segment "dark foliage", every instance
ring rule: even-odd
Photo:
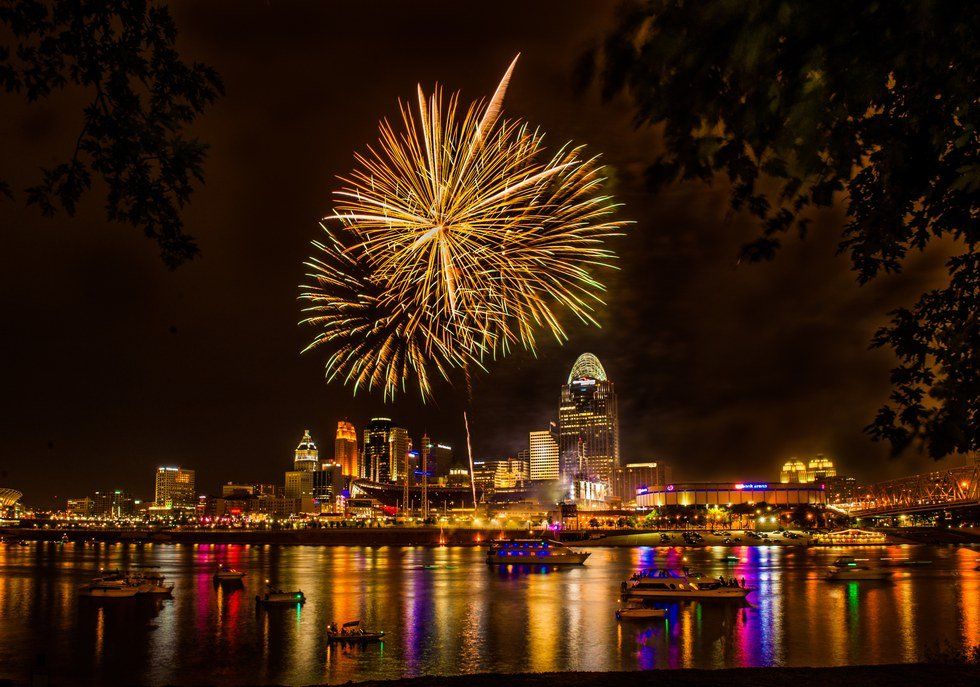
[[[901,362],[892,374],[892,398],[866,429],[873,438],[890,440],[896,454],[915,442],[936,458],[977,449],[978,370],[977,349],[978,259],[976,249],[980,219],[980,98],[980,13],[969,3],[922,0],[899,3],[793,0],[702,1],[652,0],[623,5],[617,25],[601,46],[585,55],[576,72],[587,83],[597,72],[606,98],[625,91],[633,101],[636,124],[656,126],[663,132],[663,148],[648,169],[648,181],[654,190],[681,178],[710,181],[719,173],[729,180],[731,211],[748,210],[762,224],[759,238],[743,247],[742,258],[751,261],[773,259],[785,232],[807,233],[810,210],[845,200],[847,213],[839,245],[862,284],[883,272],[899,272],[908,254],[943,239],[959,254],[948,263],[950,279],[947,287],[924,294],[914,307],[893,312],[891,323],[876,334],[873,346],[891,346]]]
[[[180,213],[192,194],[194,181],[203,181],[202,164],[208,146],[186,135],[183,130],[224,90],[215,70],[200,63],[185,64],[175,49],[176,28],[166,5],[139,0],[0,0],[0,23],[5,28],[6,44],[0,45],[0,84],[7,94],[18,94],[33,102],[67,88],[81,88],[92,97],[82,112],[81,127],[67,161],[41,171],[39,183],[25,190],[27,201],[48,216],[60,208],[73,215],[83,194],[91,188],[95,178],[105,183],[107,218],[136,226],[159,245],[162,259],[172,268],[199,252],[193,238],[185,233]],[[10,186],[0,181],[0,194],[11,196]]]

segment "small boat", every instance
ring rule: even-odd
[[[213,579],[218,582],[241,582],[246,574],[244,572],[221,565],[213,575]]]
[[[385,634],[383,631],[368,631],[360,627],[360,620],[345,622],[339,629],[335,623],[331,623],[328,627],[327,632],[327,640],[328,644],[362,644],[382,642]]]
[[[131,598],[136,596],[139,592],[138,587],[131,585],[118,586],[113,584],[93,584],[82,587],[79,591],[81,596],[96,598]]]
[[[825,575],[825,579],[832,581],[859,580],[886,580],[892,576],[893,572],[888,570],[859,564],[857,560],[850,556],[842,556],[835,560],[833,564],[829,566]]]
[[[267,584],[265,593],[255,597],[257,603],[269,605],[278,604],[287,605],[304,604],[306,600],[304,594],[301,590],[293,591],[285,591]]]
[[[737,563],[741,561],[740,556],[731,555],[727,555],[722,558],[722,562],[731,563]]]
[[[149,577],[137,578],[132,579],[130,583],[136,585],[139,593],[140,594],[171,595],[174,587],[174,583],[166,584],[164,582],[162,576],[153,576]]]
[[[631,601],[616,611],[615,614],[617,620],[639,620],[662,619],[667,615],[665,609],[659,609],[643,605],[642,602]]]
[[[622,584],[622,593],[624,598],[644,598],[686,600],[744,600],[754,589],[733,583],[725,583],[718,579],[697,578],[686,570],[658,569],[654,568],[637,572]]]
[[[509,565],[513,564],[526,565],[581,565],[592,553],[576,551],[557,541],[544,539],[510,539],[497,541],[492,543],[488,552],[486,562],[491,565],[498,564]]]

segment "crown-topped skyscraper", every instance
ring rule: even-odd
[[[580,481],[596,482],[609,486],[613,468],[620,464],[619,449],[619,431],[617,401],[613,383],[609,380],[603,367],[597,358],[592,353],[583,353],[575,362],[566,383],[562,386],[559,413],[560,476],[564,484]]]
[[[315,471],[319,466],[318,449],[311,436],[309,430],[304,430],[303,438],[295,450],[294,457],[294,470],[299,471]]]

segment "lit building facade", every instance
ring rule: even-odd
[[[639,491],[648,491],[651,487],[663,486],[672,482],[672,470],[662,462],[649,462],[647,463],[631,463],[613,469],[610,488],[611,496],[621,499],[625,503],[634,502]]]
[[[411,466],[413,459],[411,455],[412,449],[412,443],[406,429],[394,426],[390,429],[389,440],[390,469],[387,479],[380,479],[376,481],[404,482],[407,477],[411,481],[413,468]]]
[[[294,502],[293,512],[308,513],[314,512],[313,488],[314,471],[304,469],[300,470],[285,471],[284,497]]]
[[[494,489],[507,489],[523,487],[529,478],[529,467],[527,461],[511,458],[503,460],[494,461],[493,485]]]
[[[529,432],[529,477],[531,481],[558,480],[560,476],[559,448],[552,430],[543,430]]]
[[[156,472],[155,487],[155,507],[160,508],[172,508],[195,507],[197,502],[195,491],[195,471],[176,467],[159,467]]]
[[[389,482],[391,473],[390,436],[392,425],[390,418],[373,418],[365,428],[363,433],[362,454],[360,477],[377,482]]]
[[[93,495],[92,499],[91,514],[97,516],[115,518],[131,515],[135,512],[135,502],[132,496],[126,492],[121,490],[110,490],[108,491],[96,491]]]
[[[644,508],[678,505],[717,505],[721,506],[742,504],[795,505],[803,504],[822,505],[826,502],[824,489],[818,484],[792,484],[756,482],[725,483],[719,482],[705,482],[703,483],[672,483],[642,491],[636,495],[636,506]]]
[[[307,471],[311,472],[319,467],[319,459],[317,446],[312,439],[309,430],[304,430],[304,434],[294,453],[294,470],[299,471]]]
[[[339,421],[335,441],[334,462],[339,463],[344,475],[352,477],[360,477],[360,465],[356,429],[352,423],[345,421]]]
[[[321,513],[342,513],[344,509],[343,500],[346,484],[346,480],[342,465],[338,463],[324,463],[322,467],[313,473],[312,492],[312,497],[317,511]]]
[[[563,483],[569,484],[580,481],[594,482],[609,485],[613,469],[620,464],[619,455],[619,430],[617,400],[613,383],[608,380],[606,373],[598,359],[590,353],[584,353],[576,360],[566,383],[562,388],[558,420],[560,464],[560,477]]]
[[[794,457],[784,463],[780,472],[780,483],[810,483],[836,476],[837,472],[834,462],[822,454],[817,454],[817,456],[806,463]]]

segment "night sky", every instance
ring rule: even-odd
[[[212,146],[202,186],[184,217],[203,255],[174,272],[166,270],[152,243],[131,227],[106,224],[98,193],[90,194],[76,217],[45,219],[21,202],[0,202],[3,244],[0,274],[0,348],[4,359],[0,419],[0,479],[37,505],[103,488],[124,488],[143,498],[152,494],[153,469],[163,463],[197,469],[199,491],[212,492],[224,481],[280,481],[304,428],[310,428],[329,458],[337,419],[348,417],[360,428],[373,415],[390,415],[417,439],[424,432],[462,448],[461,394],[443,387],[432,405],[402,395],[394,406],[322,379],[322,356],[298,353],[312,332],[299,329],[298,287],[318,219],[329,213],[336,177],[352,168],[352,151],[374,141],[379,117],[397,115],[397,98],[413,97],[416,83],[462,91],[465,102],[490,94],[514,53],[523,53],[505,102],[505,111],[544,128],[553,147],[571,139],[601,153],[614,172],[611,189],[635,224],[616,245],[622,271],[603,275],[610,291],[600,330],[568,323],[571,341],[497,362],[475,380],[474,438],[477,457],[500,457],[526,447],[527,433],[556,418],[559,388],[578,353],[591,350],[604,364],[619,393],[623,460],[663,459],[675,465],[675,479],[774,479],[783,459],[823,452],[859,478],[895,476],[928,467],[930,460],[910,454],[895,461],[860,432],[888,393],[889,352],[868,350],[868,340],[887,312],[943,278],[941,250],[911,258],[909,271],[859,288],[845,258],[834,255],[842,208],[820,214],[806,242],[792,238],[773,264],[736,265],[737,248],[757,230],[749,217],[727,217],[725,182],[680,184],[653,198],[642,187],[642,170],[657,150],[656,132],[634,130],[625,101],[603,103],[596,93],[576,93],[571,84],[574,61],[610,20],[613,2],[412,3],[175,3],[184,58],[206,61],[221,73],[228,93],[198,121],[193,131]],[[18,189],[35,182],[37,166],[66,160],[78,131],[83,95],[69,92],[30,107],[7,95],[0,110],[3,146],[0,175]]]

